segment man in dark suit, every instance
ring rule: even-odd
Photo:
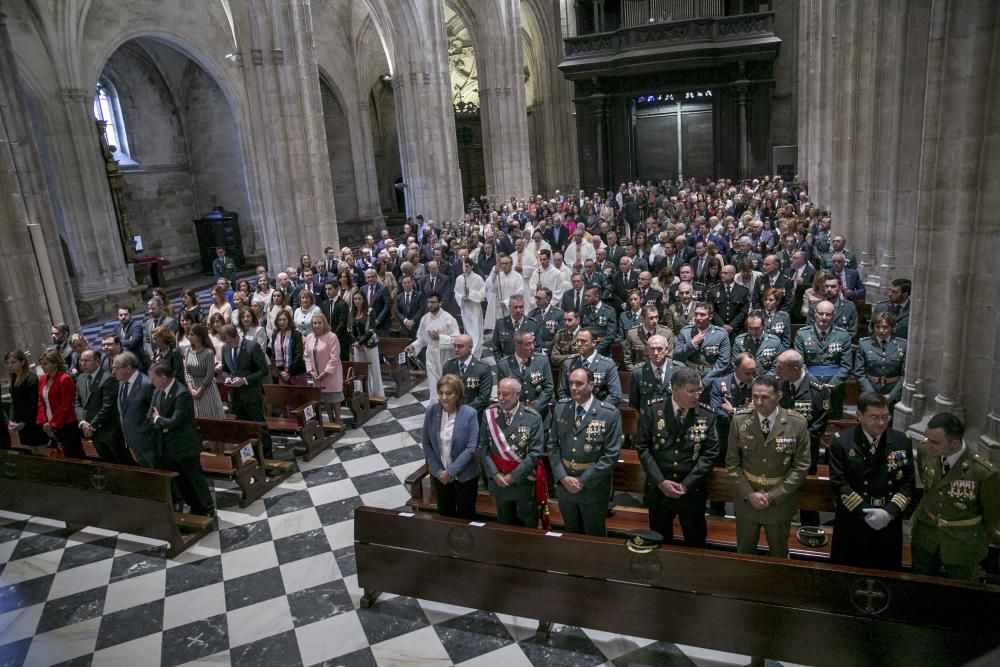
[[[345,361],[349,359],[350,346],[347,340],[347,324],[349,313],[349,307],[342,299],[338,298],[339,286],[332,280],[325,282],[324,289],[326,299],[319,307],[326,318],[330,328],[337,337],[340,344],[341,360]]]
[[[102,369],[97,353],[92,350],[86,350],[80,354],[80,372],[76,379],[76,408],[78,423],[84,436],[91,439],[101,459],[105,462],[132,465],[134,462],[125,445],[121,432],[116,409],[116,400],[118,392],[118,382],[112,374]]]
[[[308,268],[302,270],[300,277],[302,282],[294,291],[292,299],[292,303],[295,307],[299,307],[299,300],[303,291],[307,291],[313,294],[315,305],[321,305],[326,297],[323,285],[315,279],[312,269]]]
[[[122,351],[127,351],[133,353],[142,363],[143,357],[143,330],[138,321],[132,319],[131,307],[127,305],[120,305],[117,310],[117,316],[120,326],[116,334],[118,336]]]
[[[834,253],[832,257],[832,272],[841,277],[841,293],[843,298],[850,300],[863,300],[865,296],[865,286],[860,277],[859,272],[855,269],[847,267],[847,261],[844,253]]]
[[[791,313],[794,301],[795,288],[790,278],[780,272],[780,263],[776,255],[769,255],[763,259],[763,274],[755,281],[753,293],[751,297],[752,305],[756,308],[762,308],[763,291],[768,288],[775,288],[783,291],[782,301],[777,308]]]
[[[119,336],[115,335],[108,335],[103,337],[101,343],[101,347],[103,354],[100,358],[99,368],[105,372],[108,376],[113,376],[113,372],[112,367],[114,362],[114,358],[123,351]]]
[[[625,254],[624,247],[618,244],[618,238],[616,232],[609,232],[607,240],[607,248],[605,249],[607,260],[611,265],[613,267],[619,266],[620,260]]]
[[[559,306],[560,310],[564,312],[571,310],[579,313],[586,304],[585,297],[585,278],[579,273],[571,275],[571,289],[565,291],[562,296]]]
[[[158,468],[160,452],[153,436],[152,426],[147,418],[152,399],[153,387],[148,378],[139,371],[139,360],[133,353],[126,351],[115,357],[112,368],[115,377],[119,384],[117,399],[117,407],[120,426],[125,443],[137,463],[143,467]]]
[[[366,284],[361,287],[361,292],[370,309],[374,312],[375,325],[378,335],[388,335],[391,299],[387,289],[378,281],[376,272],[372,269],[368,269],[365,273]]]
[[[801,315],[802,306],[805,290],[811,287],[815,278],[816,270],[808,260],[808,253],[804,251],[794,251],[791,257],[791,265],[786,269],[785,274],[793,285],[794,293],[791,313],[793,322],[800,322],[804,320]]]
[[[615,274],[611,281],[611,296],[608,300],[611,307],[617,312],[627,303],[628,292],[638,287],[639,271],[632,268],[632,260],[627,257],[622,257],[619,263],[620,272]]]
[[[724,265],[721,274],[722,282],[707,291],[706,300],[713,305],[713,323],[717,326],[723,327],[732,338],[742,330],[749,308],[750,297],[749,292],[745,287],[734,282],[736,271],[732,265]]]
[[[193,398],[187,388],[175,380],[170,367],[156,363],[150,370],[150,379],[156,389],[153,395],[149,416],[161,451],[161,464],[164,469],[177,472],[173,492],[175,507],[181,505],[181,499],[189,505],[192,513],[210,517],[215,515],[214,503],[208,483],[200,465],[202,442],[196,426]]]
[[[166,304],[158,296],[154,296],[147,303],[147,317],[142,326],[142,347],[144,355],[147,360],[151,359],[154,353],[154,348],[155,344],[152,337],[152,331],[161,326],[166,326],[175,334],[179,331],[179,326],[175,319],[165,314],[165,308]]]
[[[420,288],[421,292],[425,295],[435,292],[439,293],[443,305],[453,304],[455,300],[453,286],[450,279],[446,276],[440,273],[437,262],[429,262],[427,265],[427,273],[421,281]]]
[[[232,325],[225,325],[221,331],[221,337],[224,344],[222,351],[222,373],[225,384],[229,387],[229,402],[236,419],[260,422],[265,420],[263,405],[263,382],[269,371],[266,358],[263,351],[258,344],[249,338],[241,340],[237,328]],[[265,458],[272,458],[272,445],[269,431],[263,427],[262,445]]]
[[[569,236],[569,230],[560,221],[545,230],[543,234],[543,239],[548,242],[554,252],[564,252]]]
[[[393,305],[392,311],[394,319],[400,323],[399,337],[415,340],[420,320],[426,312],[426,300],[424,294],[414,288],[412,276],[404,276],[401,280],[402,288],[397,295]]]

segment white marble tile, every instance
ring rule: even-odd
[[[632,651],[654,643],[653,640],[590,629],[583,629],[584,633],[593,641],[608,659],[613,660]]]
[[[532,637],[535,635],[538,627],[538,620],[501,613],[495,614],[514,639],[519,642]]]
[[[464,662],[456,664],[462,667],[531,667],[531,662],[517,644],[510,644],[497,650],[485,654]]]
[[[93,652],[96,642],[101,619],[97,617],[82,622],[56,629],[34,637],[24,663],[25,667],[45,667]]]
[[[364,426],[380,424],[389,422],[395,419],[391,413],[387,410],[382,410],[366,422]]]
[[[0,525],[22,521],[26,521],[31,518],[30,515],[4,510],[0,510]]]
[[[50,532],[67,527],[65,522],[57,520],[40,517],[31,517],[28,522],[24,530],[28,532],[39,534]]]
[[[205,586],[165,598],[164,615],[164,630],[214,616],[225,612],[226,608],[224,584],[220,583]]]
[[[281,515],[268,519],[269,528],[273,539],[275,540],[319,528],[322,524],[315,508],[310,507],[305,509]]]
[[[69,536],[67,540],[67,547],[92,542],[100,539],[117,535],[118,533],[112,531],[94,527],[86,527]]]
[[[172,559],[168,560],[168,568],[180,564],[194,562],[206,558],[221,555],[220,537],[217,530],[205,535],[205,536]]]
[[[236,525],[243,525],[257,521],[267,517],[267,514],[263,500],[258,499],[243,509],[237,506],[225,509],[221,509],[217,511],[220,529]]]
[[[228,667],[231,663],[230,651],[226,650],[215,654],[184,663],[184,667]]]
[[[284,595],[275,598],[235,610],[227,613],[230,646],[234,647],[289,630],[294,629],[288,601]]]
[[[331,449],[322,452],[310,461],[298,461],[299,470],[310,470],[324,467],[337,462],[339,458],[335,450]],[[333,445],[337,447],[350,443],[344,443],[348,436],[344,436]],[[360,443],[365,439],[363,433],[359,433],[356,437]]]
[[[678,644],[676,646],[693,662],[700,667],[730,667],[747,665],[751,660],[750,656]],[[793,667],[793,663],[782,661],[781,666],[786,667]]]
[[[15,642],[34,635],[43,611],[45,604],[41,603],[35,605],[10,611],[0,615],[0,644]]]
[[[7,562],[3,570],[0,574],[0,584],[9,585],[18,583],[57,572],[63,553],[63,549],[58,549],[46,552],[27,558],[23,558],[13,561]],[[15,546],[17,542],[11,542],[11,548]]]
[[[114,559],[108,558],[101,561],[59,572],[55,575],[52,586],[48,594],[48,599],[50,600],[92,589],[100,586],[104,586],[108,584]]]
[[[432,626],[421,629],[371,646],[371,650],[379,667],[402,667],[416,664],[426,667],[433,665],[448,666],[452,664],[450,658]]]
[[[281,565],[280,569],[286,594],[288,594],[338,579],[340,575],[340,571],[333,553],[327,552]]]
[[[278,566],[278,561],[273,542],[268,541],[263,543],[222,554],[221,558],[224,578],[230,580],[256,572]]]
[[[424,420],[424,415],[414,415],[416,416],[407,417],[399,420],[400,425],[408,431],[422,428]]]
[[[330,544],[332,550],[337,550],[354,544],[354,520],[352,519],[324,527],[324,531]]]
[[[401,483],[405,482],[406,478],[424,464],[424,460],[419,460],[399,465],[393,468],[394,472],[399,479]]]
[[[104,614],[108,614],[128,608],[163,598],[165,594],[166,580],[166,570],[164,569],[110,584],[105,599]]]
[[[376,453],[371,455],[343,462],[343,466],[345,470],[352,478],[369,473],[384,470],[390,466],[380,454]]]
[[[302,660],[305,665],[311,665],[356,651],[367,646],[367,640],[356,612],[347,612],[297,628],[295,631],[300,649]]]
[[[389,509],[396,509],[405,506],[410,497],[409,492],[402,486],[394,486],[361,495],[364,505]]]
[[[418,602],[426,615],[431,624],[437,624],[472,612],[474,609],[444,603],[426,600],[418,599]]]
[[[119,644],[97,651],[94,655],[92,665],[96,667],[133,667],[141,662],[147,661],[151,664],[155,664],[161,654],[163,634],[158,631],[143,637]]]
[[[0,543],[0,563],[8,563],[18,543],[18,540],[11,540],[6,542]],[[2,573],[0,573],[0,582],[3,582]]]
[[[315,505],[320,505],[345,499],[357,495],[357,491],[351,479],[344,479],[324,484],[310,488],[308,491]]]

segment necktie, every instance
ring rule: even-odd
[[[369,295],[369,306],[373,308],[374,300],[374,295],[375,291],[373,286],[369,286],[368,297]]]
[[[767,436],[770,430],[770,423],[768,418],[763,418],[761,421],[761,429],[764,435]]]
[[[819,342],[824,344],[826,336],[827,335],[825,331],[820,330],[818,333]]]
[[[881,341],[880,344],[881,350],[884,354],[885,353],[887,349],[887,341]]]
[[[676,415],[676,419],[678,423],[683,423],[686,415],[686,410],[683,408],[678,408]]]
[[[466,365],[464,362],[460,362],[459,365],[460,374],[464,375],[466,369]]]
[[[946,458],[942,457],[941,462],[941,476],[943,477],[947,475],[951,468],[951,467]]]
[[[898,317],[898,314],[899,316],[901,310],[901,306],[897,304],[893,304],[895,305],[892,305],[892,311],[893,315]]]
[[[408,291],[405,295],[405,308],[407,312],[409,312],[410,304],[410,294]]]
[[[87,374],[85,381],[85,386],[88,399],[92,391],[93,381],[93,375]]]
[[[585,409],[581,406],[577,405],[576,409],[575,424],[578,428],[581,423],[585,413]]]
[[[585,369],[589,369],[589,361],[588,359],[584,359],[582,363],[582,367]]]
[[[124,382],[120,384],[119,395],[119,408],[120,412],[124,411],[125,400],[127,395],[128,387],[128,382]]]
[[[581,302],[581,298],[580,293],[579,291],[576,292],[575,303],[575,311],[578,312],[580,311]]]
[[[731,286],[727,285],[725,289],[726,293],[726,299],[727,301],[731,300]]]
[[[431,282],[431,291],[433,291],[435,290],[436,282],[436,277],[432,277]]]

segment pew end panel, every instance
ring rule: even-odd
[[[383,361],[380,370],[383,376],[389,376],[395,384],[395,397],[401,397],[412,390],[416,383],[406,358],[405,349],[414,341],[404,338],[380,337],[378,344],[379,355]]]

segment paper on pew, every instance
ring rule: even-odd
[[[240,449],[241,463],[245,463],[250,460],[254,458],[253,448],[251,444],[247,444]]]
[[[400,352],[398,355],[398,363],[401,364],[406,364],[407,362],[407,356],[405,352]]]

